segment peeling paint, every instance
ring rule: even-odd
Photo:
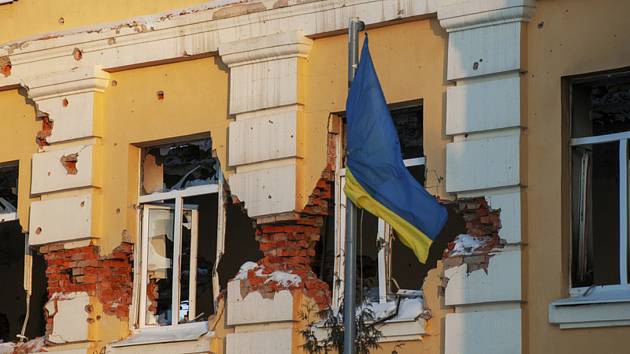
[[[260,3],[250,3],[246,4],[239,4],[225,7],[218,10],[213,14],[213,20],[223,19],[233,17],[245,15],[258,12],[266,11],[267,9],[264,4]]]

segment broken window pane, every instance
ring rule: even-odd
[[[396,128],[401,146],[403,159],[417,158],[423,156],[423,144],[422,105],[415,105],[415,106],[396,109],[392,109],[390,112]]]
[[[571,118],[572,137],[582,137],[616,133],[630,130],[630,78],[626,77],[621,78],[592,81],[573,85],[571,91],[572,99]]]
[[[2,214],[8,214],[15,213],[17,208],[18,202],[17,190],[18,184],[18,165],[7,165],[5,166],[0,166],[0,222],[6,219],[2,217]],[[10,219],[15,219],[15,216]]]
[[[616,284],[619,282],[619,142],[606,143],[580,146],[573,148],[572,162],[572,201],[573,205],[572,222],[573,245],[572,254],[572,274],[573,286],[582,286]]]
[[[217,183],[218,164],[212,153],[212,143],[211,138],[190,142],[157,146],[143,149],[142,172],[142,194],[148,194],[173,190],[179,190],[194,186]]]
[[[174,209],[169,207],[149,206],[145,208],[145,214],[148,237],[147,270],[146,319],[146,325],[170,325],[172,320],[173,255],[174,245]]]

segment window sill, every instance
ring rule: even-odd
[[[111,344],[112,348],[133,346],[174,342],[178,342],[195,341],[205,334],[212,335],[214,334],[208,331],[208,321],[200,322],[182,324],[173,326],[149,327],[136,330],[132,336],[117,342]]]
[[[630,326],[630,286],[599,286],[591,289],[586,296],[573,296],[568,298],[556,300],[549,305],[549,323],[559,325],[561,329],[586,328],[624,326]]]
[[[17,220],[17,213],[15,212],[11,212],[7,213],[0,213],[0,223],[4,222],[8,222]]]

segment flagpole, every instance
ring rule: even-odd
[[[344,321],[344,354],[355,354],[354,341],[356,334],[356,330],[354,318],[355,314],[356,284],[356,249],[357,227],[357,208],[349,198],[346,198],[346,229],[345,252],[344,302],[344,313],[343,317]],[[357,18],[351,18],[349,22],[348,31],[348,89],[350,87],[355,75],[358,66],[359,56],[359,52],[358,33],[365,29],[365,24]]]

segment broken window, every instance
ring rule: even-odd
[[[393,229],[381,219],[364,210],[359,210],[357,214],[357,230],[358,234],[357,259],[357,295],[363,299],[382,303],[391,300],[393,294],[400,293],[414,294],[414,290],[420,290],[426,273],[425,266],[419,263],[413,252],[405,247],[395,236]],[[421,184],[425,184],[425,158],[423,152],[423,107],[419,102],[390,106],[390,112],[399,137],[403,161],[414,178]],[[340,303],[343,271],[343,250],[345,243],[345,232],[346,216],[345,207],[346,199],[343,189],[345,184],[344,151],[338,151],[336,179],[335,215],[336,219],[335,262],[335,278],[333,290],[333,306],[338,307]],[[343,146],[339,142],[336,146]]]
[[[223,181],[217,159],[212,156],[211,139],[143,148],[142,174],[141,219],[141,277],[139,327],[172,325],[205,320],[214,313],[214,302],[219,294],[219,287],[216,261],[223,252],[224,236],[224,224]]]
[[[142,160],[142,195],[185,189],[190,187],[217,183],[217,161],[212,155],[212,142],[210,138],[179,144],[164,145],[143,149]]]
[[[627,285],[629,268],[628,255],[628,184],[629,160],[628,140],[630,136],[630,73],[609,73],[603,75],[570,79],[571,149],[571,194],[572,218],[571,231],[572,287],[578,292],[594,285]]]
[[[17,164],[0,165],[0,222],[12,221],[17,219],[17,210],[18,198],[17,194],[18,182],[18,168]]]

